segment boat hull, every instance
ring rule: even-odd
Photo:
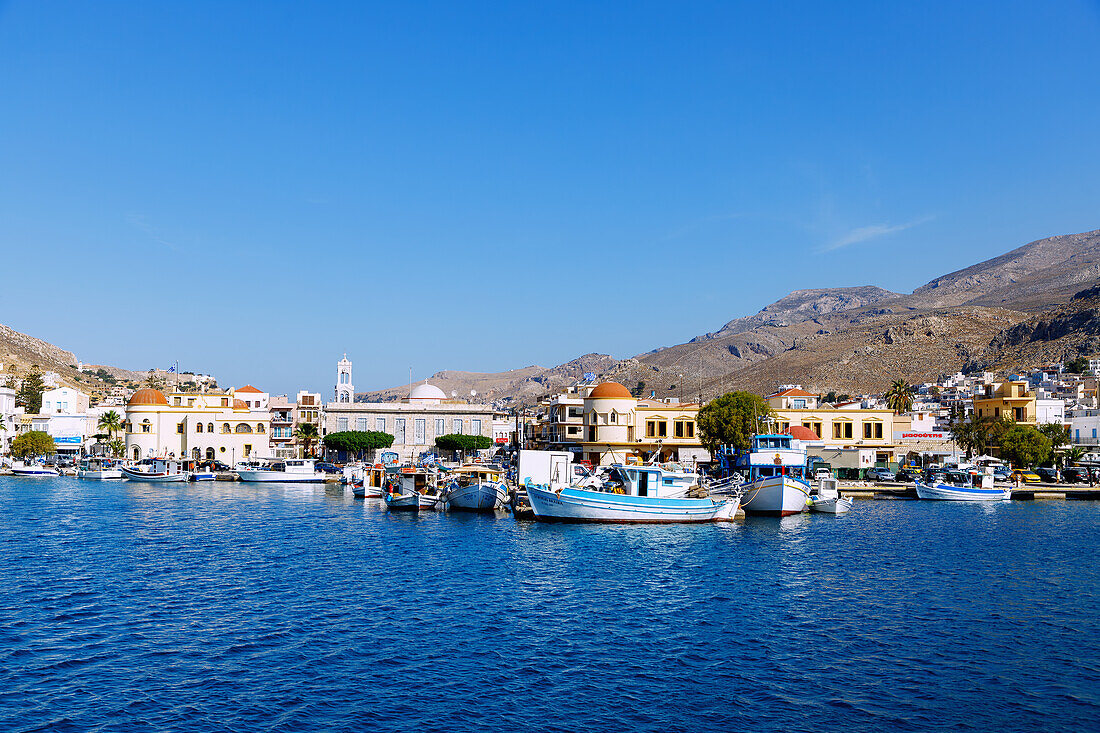
[[[1003,489],[993,488],[987,489],[976,487],[959,487],[946,484],[929,485],[918,482],[915,484],[918,497],[925,500],[958,501],[1003,501],[1011,499],[1011,488]]]
[[[188,473],[166,474],[141,472],[123,468],[122,472],[126,479],[134,481],[153,482],[186,482],[188,478]]]
[[[403,511],[418,512],[421,506],[419,494],[399,495],[387,494],[383,496],[387,509],[391,511]]]
[[[809,492],[809,485],[788,476],[769,476],[744,485],[741,506],[748,515],[785,516],[801,513],[806,510]]]
[[[833,514],[841,514],[849,512],[853,505],[853,500],[849,498],[839,497],[838,498],[820,499],[814,499],[810,508],[811,512]]]
[[[737,512],[738,502],[737,498],[723,499],[658,498],[641,497],[571,488],[556,490],[532,485],[527,487],[528,498],[536,520],[544,522],[646,523],[681,523],[731,521]]]
[[[81,479],[92,480],[119,480],[123,478],[123,474],[121,469],[100,469],[98,470],[78,470],[76,476]]]
[[[448,491],[446,495],[448,510],[478,512],[491,512],[507,501],[507,493],[503,484],[495,482],[485,482],[455,488]]]
[[[295,473],[278,471],[254,470],[237,470],[238,475],[241,481],[246,482],[296,483],[323,483],[325,479],[324,474]]]
[[[192,472],[189,477],[189,480],[193,482],[208,481],[216,481],[216,474],[205,472]]]

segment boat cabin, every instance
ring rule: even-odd
[[[804,481],[808,480],[805,451],[795,448],[791,434],[761,434],[752,437],[752,447],[746,462],[750,481],[780,475],[790,476]]]
[[[459,486],[482,483],[495,483],[501,481],[501,470],[493,466],[485,465],[465,465],[454,469],[450,472]]]
[[[683,498],[690,488],[698,483],[698,475],[691,473],[667,470],[663,466],[654,464],[637,466],[633,465],[612,464],[608,483],[604,484],[607,490],[632,496],[664,498]]]

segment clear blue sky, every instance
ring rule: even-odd
[[[930,279],[1041,237],[1100,228],[1100,7],[1096,2],[788,3],[488,3],[50,2],[0,2],[0,240],[3,246],[0,322],[75,351],[84,360],[141,369],[173,363],[278,392],[314,387],[330,397],[337,360],[345,350],[354,359],[356,388],[386,387],[442,369],[494,371],[536,363],[549,366],[593,350],[622,357],[692,338],[800,288],[874,284],[906,293]]]

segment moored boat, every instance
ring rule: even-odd
[[[383,494],[387,509],[395,511],[418,511],[422,508],[437,508],[442,502],[442,494],[439,489],[436,472],[418,467],[403,467],[397,472],[388,474],[385,490]]]
[[[56,477],[62,474],[57,469],[36,465],[24,466],[13,465],[11,469],[13,473],[18,476],[29,477]]]
[[[660,496],[659,490],[653,495],[634,495],[601,489],[575,488],[567,486],[553,488],[549,485],[536,485],[532,483],[525,486],[531,507],[537,520],[545,522],[658,523],[712,522],[733,520],[740,502],[736,497],[728,498],[667,498]]]
[[[919,499],[949,501],[1002,501],[1011,499],[1011,487],[995,487],[992,469],[987,469],[981,474],[973,474],[962,471],[948,471],[943,480],[932,483],[915,482],[915,486]]]
[[[325,479],[325,473],[316,471],[313,459],[268,459],[247,464],[238,464],[235,469],[241,481],[246,482],[307,483],[323,483]]]
[[[119,480],[123,478],[123,473],[121,469],[121,462],[113,459],[102,457],[89,457],[80,461],[76,473],[77,478],[92,480]]]
[[[150,482],[183,482],[188,480],[188,474],[183,462],[173,459],[156,458],[152,459],[145,459],[134,465],[120,467],[123,475],[127,480]]]
[[[468,465],[453,470],[450,474],[454,477],[444,486],[443,497],[447,509],[460,511],[491,512],[504,504],[508,499],[508,493],[504,483],[501,479],[501,470],[490,466]]]
[[[854,506],[851,498],[840,496],[837,479],[833,478],[819,480],[818,485],[810,496],[810,511],[819,513],[840,514],[848,512]]]
[[[741,505],[747,514],[782,516],[800,513],[806,510],[811,486],[806,478],[806,452],[796,445],[792,436],[788,434],[759,434],[752,437],[752,448],[747,457],[749,477],[743,488]]]

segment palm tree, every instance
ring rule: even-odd
[[[890,388],[884,395],[887,406],[897,414],[908,412],[912,406],[912,397],[911,386],[903,380],[897,380],[892,383]]]
[[[1084,447],[1075,445],[1066,450],[1063,455],[1064,465],[1068,467],[1074,464],[1082,458],[1086,452]]]
[[[121,417],[115,410],[109,410],[101,416],[97,424],[97,429],[106,431],[109,437],[113,439],[115,433],[123,430],[123,422]]]
[[[298,425],[294,431],[294,435],[303,446],[306,455],[312,455],[312,445],[319,435],[318,428],[314,423],[304,422]]]

